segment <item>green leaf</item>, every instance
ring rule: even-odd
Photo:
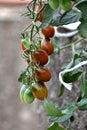
[[[65,14],[59,15],[58,14],[59,10],[57,10],[53,13],[53,17],[51,21],[50,20],[50,24],[54,26],[65,25],[71,23],[73,23],[79,21],[79,20],[81,17],[81,12],[75,11],[76,10],[71,10],[67,12],[63,13]],[[51,15],[51,17],[52,17],[52,16]]]
[[[81,110],[87,110],[87,98],[83,98],[82,100],[81,98],[81,101],[77,103],[78,109]]]
[[[75,11],[76,10],[71,10],[69,11],[64,13],[61,17],[59,22],[63,25],[64,23],[64,25],[67,24],[76,22],[80,20],[81,18],[81,14],[82,16],[81,12]]]
[[[59,122],[59,123],[67,121],[69,118],[70,120],[70,118],[73,114],[73,112],[69,112],[71,113],[66,114],[63,116],[57,117],[53,117],[53,116],[49,118],[49,121],[52,122]]]
[[[81,88],[81,95],[82,99],[83,97],[87,97],[87,79],[86,78],[87,72],[84,72],[82,75]]]
[[[23,32],[23,34],[22,32],[20,37],[22,40],[23,45],[24,43],[25,48],[30,48],[31,42],[29,38],[28,34]]]
[[[77,108],[77,107],[75,102],[71,102],[73,103],[70,103],[65,106],[61,108],[62,113],[67,114],[71,112],[74,112]]]
[[[81,50],[76,50],[74,54],[74,61],[77,59],[81,58]]]
[[[74,0],[78,3],[77,4],[83,3],[81,2],[87,1],[87,0]]]
[[[87,60],[87,51],[83,48],[79,47],[81,48],[79,48],[75,51],[73,59],[75,64],[79,63],[81,61]]]
[[[26,77],[26,71],[23,71],[20,75],[18,79],[18,81],[23,83],[24,85],[26,83],[26,79],[27,75]]]
[[[74,120],[74,116],[71,116],[70,118],[70,122],[73,122]]]
[[[49,0],[49,4],[52,9],[56,10],[58,8],[59,4],[59,0]]]
[[[71,83],[77,81],[79,77],[82,73],[82,70],[80,69],[78,69],[71,72],[68,72],[63,75],[63,80],[67,83]]]
[[[55,122],[56,123],[54,123],[50,126],[49,127],[47,130],[64,130],[64,128],[60,126],[59,125],[59,124]]]
[[[52,122],[63,122],[69,119],[71,119],[69,118],[73,116],[73,113],[77,108],[76,104],[74,102],[72,103],[71,103],[67,105],[62,108],[61,109],[61,110],[64,115],[59,117],[55,116],[57,117],[51,116],[53,117],[50,117],[49,121]]]
[[[52,104],[50,103],[46,100],[44,102],[44,108],[47,116],[62,116],[63,114],[61,111]]]
[[[60,12],[60,8],[59,8],[53,12],[53,16],[51,16],[52,18],[50,22],[51,25],[56,26],[61,25],[60,20],[61,16],[59,12]]]
[[[82,0],[77,4],[77,8],[82,12],[82,17],[83,19],[87,19],[87,0]]]
[[[49,5],[50,4],[48,4],[45,9],[45,13],[43,21],[40,27],[43,28],[49,25],[52,19],[52,18],[54,11]]]
[[[79,21],[80,20],[82,16],[81,17],[82,13],[80,11],[72,10],[69,11],[62,14],[60,14],[60,8],[56,9],[58,10],[54,10],[48,5],[47,4],[46,9],[43,21],[40,27],[43,28],[49,25],[49,24],[55,26],[63,25],[64,23],[64,25],[67,24]]]
[[[66,11],[70,10],[72,7],[72,5],[71,0],[60,0],[60,4],[61,8],[65,10]]]
[[[87,52],[86,47],[84,50],[82,47],[82,54],[81,55],[83,60],[87,60]]]
[[[53,37],[52,40],[54,44],[55,49],[54,47],[54,53],[59,54],[60,52],[60,50],[59,45],[60,41],[58,37]]]
[[[61,97],[62,96],[64,92],[64,87],[65,89],[64,85],[61,85],[60,89],[60,93],[59,93],[58,97]]]
[[[79,34],[83,37],[87,37],[87,20],[81,19],[81,23],[78,29],[79,29]]]

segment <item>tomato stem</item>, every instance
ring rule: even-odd
[[[70,47],[74,44],[75,45],[79,43],[81,43],[81,41],[82,41],[86,38],[82,38],[78,40],[69,44],[64,46],[59,49],[62,50],[66,48]]]
[[[29,28],[30,28],[32,24],[28,25],[24,30],[25,33]]]

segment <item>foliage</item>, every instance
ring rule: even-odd
[[[70,125],[74,119],[74,113],[77,109],[78,110],[82,111],[87,110],[87,74],[85,65],[87,64],[87,52],[86,48],[80,48],[76,47],[76,44],[80,43],[87,38],[87,0],[33,0],[27,4],[27,9],[25,13],[23,15],[30,18],[32,20],[31,21],[27,27],[23,30],[20,36],[22,48],[22,56],[25,60],[27,63],[27,67],[20,75],[18,81],[22,83],[23,84],[20,91],[20,96],[23,102],[29,104],[33,102],[35,98],[39,99],[40,100],[44,100],[44,106],[45,112],[48,117],[51,124],[48,128],[47,130],[70,130],[72,129]],[[69,90],[71,90],[74,83],[78,81],[81,82],[80,87],[77,89],[80,89],[80,95],[79,99],[69,103],[64,106],[60,107],[57,107],[53,104],[48,101],[47,100],[48,90],[46,86],[45,87],[45,82],[46,82],[51,79],[51,70],[50,70],[46,67],[48,62],[49,64],[52,53],[54,55],[58,55],[63,52],[62,51],[62,50],[67,48],[71,48],[72,59],[68,62],[63,64],[63,66],[61,66],[62,71],[59,74],[59,79],[61,84],[60,91],[58,97],[61,97],[64,93],[64,89],[66,88]],[[56,27],[73,23],[80,21],[80,24],[78,28],[78,40],[67,45],[62,46],[59,42],[59,38],[55,36],[55,27]],[[64,127],[63,123],[65,122],[67,121],[70,123]]]

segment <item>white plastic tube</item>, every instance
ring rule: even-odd
[[[73,23],[61,26],[57,27],[54,27],[55,31],[54,37],[71,37],[78,33],[78,29],[77,31],[78,26],[82,23],[79,21],[74,23]],[[65,29],[69,30],[66,32],[61,31],[63,32],[61,32],[57,29],[61,27],[63,30],[67,30]]]
[[[70,72],[82,66],[87,64],[87,60],[82,62],[81,62],[73,67],[69,69],[66,69],[60,72],[59,75],[59,79],[62,85],[63,84],[65,87],[66,88],[69,90],[72,90],[72,83],[67,83],[63,81],[63,75],[68,72]]]

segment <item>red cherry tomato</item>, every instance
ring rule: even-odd
[[[45,50],[49,56],[50,55],[53,53],[54,49],[54,45],[52,41],[48,38],[45,38],[41,44],[41,49]]]
[[[39,67],[41,68],[37,68],[35,71],[35,76],[37,80],[45,82],[49,81],[51,78],[51,74],[50,70],[46,67]]]
[[[48,57],[47,53],[43,50],[42,49],[38,49],[37,51],[32,54],[32,58],[35,63],[40,63],[40,65],[45,65],[48,61]]]
[[[52,27],[51,25],[47,27],[42,29],[42,33],[46,38],[50,38],[54,36],[55,31],[53,25]]]

